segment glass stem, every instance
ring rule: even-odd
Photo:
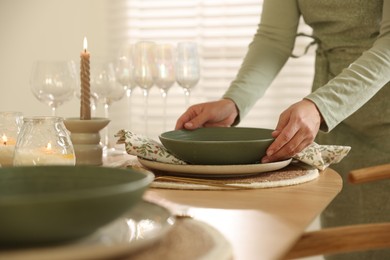
[[[110,130],[109,124],[104,130],[104,142],[103,142],[105,147],[108,148],[112,148],[110,147],[109,138],[110,132],[109,128]],[[109,106],[108,102],[104,104],[104,112],[105,118],[109,119],[109,110],[110,104]]]
[[[186,109],[189,108],[190,104],[190,90],[186,88],[184,89],[185,99],[185,107]]]
[[[126,92],[127,99],[128,115],[128,130],[130,130],[132,126],[132,117],[131,119],[132,111],[132,104],[131,100],[132,94],[132,89],[128,88]]]
[[[163,132],[167,131],[166,130],[166,122],[167,110],[166,112],[167,108],[167,91],[163,90],[162,90],[163,106]]]
[[[91,101],[91,117],[95,117],[96,116],[96,112],[97,108],[95,102]]]
[[[144,96],[144,125],[145,123],[144,127],[145,135],[148,136],[148,90],[144,90],[143,92]]]

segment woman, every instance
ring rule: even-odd
[[[331,166],[343,176],[344,182],[348,172],[353,169],[390,162],[390,0],[265,0],[260,25],[237,76],[221,100],[192,106],[177,120],[176,129],[194,129],[199,127],[236,125],[243,118],[265,91],[292,53],[300,15],[312,27],[314,40],[317,45],[314,80],[311,94],[291,106],[281,114],[273,135],[276,139],[262,159],[263,163],[284,159],[292,156],[310,144],[314,139],[321,144],[348,145],[353,148],[348,156],[339,164]],[[389,221],[390,201],[385,193],[390,189],[389,181],[353,186],[346,183],[343,190],[321,216],[321,222],[324,227],[370,222]],[[339,255],[340,259],[390,259],[390,251],[383,250],[369,253]]]

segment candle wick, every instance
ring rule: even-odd
[[[6,145],[8,143],[5,141],[4,140],[3,145]]]

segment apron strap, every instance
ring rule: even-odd
[[[314,36],[303,33],[299,33],[295,36],[298,37],[307,37],[313,39],[313,41],[308,44],[305,48],[304,53],[299,55],[291,54],[290,57],[294,58],[298,58],[304,56],[312,46],[320,43],[320,40]]]

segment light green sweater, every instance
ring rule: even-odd
[[[350,170],[390,162],[390,0],[265,0],[260,25],[237,76],[223,97],[233,99],[239,110],[242,119],[262,95],[283,66],[291,54],[296,36],[299,17],[303,16],[305,22],[313,28],[313,34],[318,46],[315,65],[315,75],[311,94],[306,97],[315,103],[323,116],[325,123],[321,125],[321,130],[316,139],[320,144],[348,145],[352,147],[348,156],[339,163],[331,166],[343,177],[345,184],[341,192],[321,215],[321,222],[324,227],[376,222],[390,221],[390,202],[389,198],[390,180],[361,185],[350,185],[347,180],[347,174]],[[331,259],[390,259],[390,250],[335,256]]]
[[[313,28],[313,36],[317,39],[318,45],[316,65],[316,74],[313,86],[313,93],[306,97],[315,103],[326,121],[320,128],[325,131],[329,131],[352,114],[362,107],[390,81],[390,0],[346,0],[340,1],[318,0],[265,0],[260,25],[237,76],[224,96],[235,101],[240,113],[240,118],[244,117],[266,90],[290,56],[293,48],[300,16]],[[387,104],[387,123],[390,123],[389,105]]]

